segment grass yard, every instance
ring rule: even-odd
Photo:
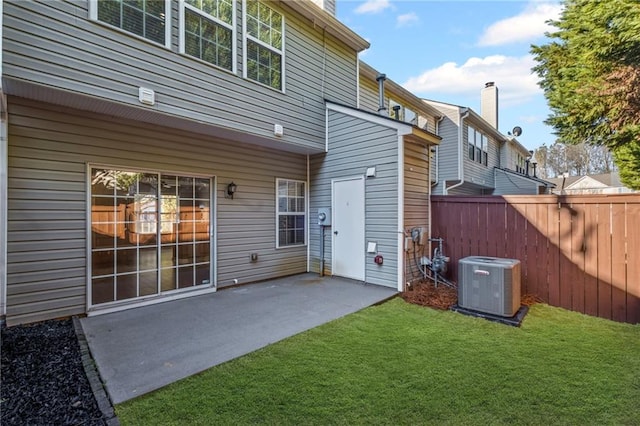
[[[270,346],[116,407],[122,425],[218,425],[267,424],[278,425],[333,424],[570,425],[640,425],[640,327],[603,320],[540,304],[532,306],[520,329],[446,311],[440,311],[409,304],[397,298],[382,305],[372,307]]]

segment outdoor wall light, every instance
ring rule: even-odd
[[[229,184],[228,184],[226,192],[227,192],[227,197],[233,199],[234,197],[234,193],[235,193],[237,189],[237,186],[233,181]]]

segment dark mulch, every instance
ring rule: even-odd
[[[457,289],[452,288],[441,283],[436,287],[433,281],[426,279],[415,282],[400,295],[407,302],[423,306],[431,307],[436,309],[447,310],[457,303]],[[536,303],[542,302],[542,299],[534,295],[526,294],[521,297],[521,303],[526,306],[530,306]]]
[[[26,326],[16,326],[2,329],[1,351],[0,422],[3,426],[16,425],[105,425],[84,370],[78,343],[71,319],[44,322]]]
[[[433,281],[429,280],[421,280],[415,282],[400,295],[407,302],[419,305],[443,310],[447,310],[457,302],[457,290],[441,283],[436,287]]]

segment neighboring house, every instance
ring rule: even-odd
[[[416,182],[428,181],[429,147],[440,140],[432,131],[359,109],[358,55],[369,43],[335,19],[335,0],[280,2],[247,0],[179,1],[14,0],[2,2],[0,185],[0,313],[10,325],[76,314],[107,312],[211,292],[223,287],[311,271],[329,273],[402,290],[405,282],[404,234],[397,231],[428,223],[428,218],[414,219],[415,198],[428,202],[428,186]],[[318,226],[318,212],[330,208],[326,228]]]
[[[578,176],[560,177],[547,180],[555,184],[554,194],[565,195],[586,194],[609,194],[632,193],[637,192],[625,186],[621,183],[617,171],[611,173],[590,175]]]
[[[442,137],[442,142],[436,150],[436,172],[432,193],[439,195],[500,195],[523,194],[547,194],[552,184],[533,176],[533,170],[526,167],[532,154],[516,140],[516,136],[505,136],[498,129],[498,88],[492,83],[487,83],[481,94],[481,115],[469,108],[430,100],[423,101],[441,112],[443,118],[438,124],[438,135]]]

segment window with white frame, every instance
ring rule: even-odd
[[[170,7],[168,0],[92,0],[90,3],[90,15],[92,19],[100,21],[149,40],[167,46],[169,45],[170,31],[170,25],[167,25]]]
[[[277,192],[276,209],[277,222],[276,247],[296,246],[305,244],[306,226],[306,195],[305,182],[301,181],[284,179],[276,179]]]
[[[235,0],[184,0],[181,23],[182,27],[181,52],[192,56],[232,72],[234,68],[234,20]]]
[[[244,36],[245,60],[244,72],[245,77],[278,90],[284,90],[283,66],[284,62],[284,17],[279,13],[264,3],[256,0],[244,0],[245,38]]]
[[[489,140],[487,136],[478,130],[477,130],[471,126],[468,126],[467,136],[468,142],[468,156],[470,160],[477,162],[484,165],[488,165],[488,142]]]

